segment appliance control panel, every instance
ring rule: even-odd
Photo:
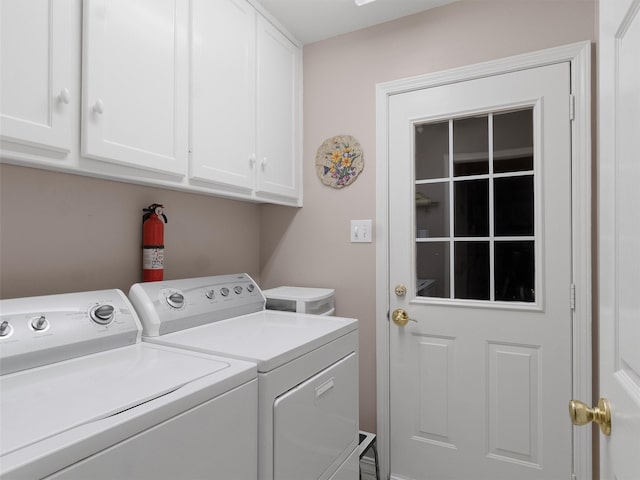
[[[124,294],[119,289],[107,290],[0,300],[0,375],[10,373],[140,342],[141,326],[135,311]]]
[[[238,316],[264,310],[266,300],[260,289],[248,274],[236,274],[142,283],[135,284],[130,288],[129,297],[141,320],[144,336],[156,336]]]

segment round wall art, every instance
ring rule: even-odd
[[[316,168],[317,174],[323,184],[327,185],[334,188],[342,188],[353,183],[364,168],[364,161],[362,149],[360,144],[353,136],[347,135],[341,135],[326,139],[318,149],[316,157]]]

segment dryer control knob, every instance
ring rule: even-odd
[[[229,289],[226,287],[222,287],[224,288],[221,288],[220,292],[223,297],[227,297],[229,294]]]
[[[205,291],[205,296],[209,299],[214,299],[215,295],[215,293],[214,289],[210,289]]]
[[[181,293],[175,292],[167,296],[166,300],[169,306],[173,308],[178,309],[182,308],[184,305],[184,297]]]
[[[45,316],[41,314],[41,316],[36,318],[31,321],[31,325],[34,330],[41,331],[46,329],[48,325],[48,323]]]
[[[249,284],[247,287],[247,291],[250,293],[252,293],[254,291],[255,287],[253,284]]]
[[[0,337],[4,337],[9,335],[11,333],[12,329],[12,328],[8,321],[5,320],[0,323]]]
[[[113,320],[115,311],[114,307],[111,305],[105,304],[94,307],[90,313],[91,320],[100,325],[107,325]]]
[[[238,296],[242,291],[243,290],[242,286],[236,286],[234,287],[234,291]]]

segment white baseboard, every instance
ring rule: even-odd
[[[375,480],[376,476],[375,475],[375,464],[373,458],[365,456],[360,460],[360,465],[362,476],[362,480]]]

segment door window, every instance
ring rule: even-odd
[[[466,118],[459,118],[414,124],[415,186],[416,296],[506,302],[535,302],[536,271],[535,212],[535,190],[533,108],[524,108],[513,111],[489,113]]]

